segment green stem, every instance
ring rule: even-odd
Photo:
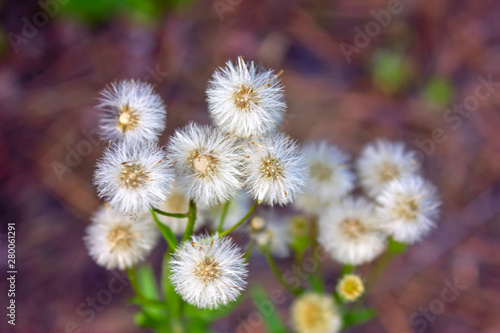
[[[170,248],[175,249],[177,245],[177,240],[175,236],[169,227],[161,223],[158,218],[155,212],[152,208],[151,213],[153,217],[153,218],[156,223],[158,228],[167,242]]]
[[[344,264],[342,267],[341,276],[345,276],[344,275],[352,273],[354,270],[354,266],[349,264]]]
[[[196,205],[194,201],[190,200],[189,205],[188,221],[187,224],[184,235],[183,234],[182,242],[186,241],[193,233],[194,231],[194,225],[196,221],[197,210]]]
[[[266,260],[272,272],[284,288],[296,296],[298,296],[303,292],[302,288],[296,288],[290,285],[284,278],[281,272],[275,262],[273,257],[268,249],[267,249],[263,251],[263,252],[266,258]]]
[[[251,240],[247,247],[247,248],[244,255],[245,261],[246,262],[248,263],[250,257],[254,246],[254,242],[255,241]]]
[[[217,232],[221,233],[229,208],[231,202],[229,199],[224,205],[219,222],[217,230]]]
[[[247,214],[238,222],[235,225],[219,234],[220,237],[224,236],[228,234],[234,230],[242,224],[250,217],[257,207],[258,205],[258,201],[256,201]]]
[[[317,259],[317,268],[311,275],[311,280],[316,291],[324,292],[325,290],[322,273],[321,261]],[[318,240],[318,223],[315,219],[310,232],[312,253],[314,254],[320,252]]]
[[[134,268],[127,268],[126,272],[130,282],[138,298],[143,299],[145,299],[140,290],[139,284]]]
[[[175,218],[185,218],[189,217],[189,213],[171,213],[165,212],[161,210],[157,209],[151,209],[155,212],[161,215],[162,215]]]
[[[394,256],[394,253],[388,252],[390,251],[386,251],[379,259],[376,264],[374,268],[371,271],[367,279],[365,291],[364,295],[368,294],[375,285],[381,275]]]

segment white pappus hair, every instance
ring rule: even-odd
[[[178,182],[190,199],[203,206],[211,206],[225,202],[235,196],[241,187],[241,165],[242,161],[241,150],[235,139],[224,134],[216,128],[190,123],[185,127],[176,131],[168,146],[169,157],[173,160]]]
[[[120,141],[147,143],[153,143],[157,142],[166,125],[166,107],[161,98],[153,89],[151,85],[139,81],[131,80],[124,80],[118,82],[112,83],[101,91],[98,105],[96,106],[101,110],[99,128],[101,137],[103,141],[122,142]]]
[[[344,264],[359,265],[370,261],[382,253],[386,245],[386,236],[378,227],[374,211],[374,205],[362,198],[357,198],[347,197],[339,204],[331,207],[324,215],[320,216],[319,223],[319,234],[318,241],[329,254],[336,260]]]
[[[401,179],[397,179],[389,183],[376,199],[378,204],[376,212],[381,224],[388,233],[397,241],[411,244],[420,240],[432,230],[436,225],[436,221],[439,217],[441,201],[436,188],[433,184],[416,175],[412,175]]]
[[[379,139],[364,148],[357,162],[357,169],[361,184],[368,195],[374,198],[378,195],[385,185],[392,180],[401,178],[414,173],[420,168],[414,151],[406,151],[405,146],[402,142],[391,142],[387,140]]]
[[[277,133],[248,143],[245,153],[246,162],[244,168],[245,180],[245,184],[249,193],[254,199],[272,206],[276,204],[285,205],[292,202],[294,198],[302,189],[308,176],[304,159],[294,140],[282,133]]]
[[[235,66],[228,60],[225,68],[221,68],[214,73],[206,92],[209,112],[215,123],[222,131],[228,132],[244,138],[263,135],[272,131],[281,123],[286,107],[284,100],[284,91],[278,76],[271,70],[263,70],[256,67],[252,61],[248,65],[240,55]]]
[[[297,199],[294,203],[298,208],[312,214],[318,214],[331,203],[337,201],[349,193],[355,187],[355,176],[350,168],[349,161],[349,156],[333,145],[330,145],[325,141],[317,143],[312,143],[307,145],[303,148],[303,152],[309,172],[309,179],[304,190],[304,193],[299,195]]]
[[[246,286],[247,265],[240,248],[227,237],[207,236],[192,236],[192,240],[182,243],[173,254],[170,260],[171,275],[170,279],[177,293],[188,303],[201,308],[216,309],[237,299]]]
[[[149,219],[144,216],[140,217],[136,220],[116,212],[106,205],[98,209],[96,213],[91,217],[92,224],[87,227],[84,239],[85,244],[91,257],[95,260],[97,264],[108,269],[118,269],[122,270],[133,267],[136,264],[144,260],[156,245],[159,234],[156,227]]]
[[[99,197],[104,198],[113,209],[124,214],[137,216],[148,212],[150,208],[156,208],[161,202],[166,200],[173,182],[173,174],[166,153],[154,144],[143,145],[123,142],[113,145],[104,152],[102,158],[98,160],[94,176],[94,183],[97,189]]]

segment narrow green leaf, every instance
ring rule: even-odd
[[[407,248],[407,245],[403,243],[396,241],[390,237],[389,236],[388,243],[388,252],[394,254],[399,254],[405,252]]]
[[[156,224],[162,235],[167,242],[170,248],[175,249],[177,246],[177,240],[174,234],[170,228],[164,224],[160,222],[154,210],[151,210],[151,213],[156,223]]]
[[[258,305],[261,304],[273,304],[268,298],[265,291],[259,286],[257,286],[252,288],[250,292],[253,299],[258,309],[261,313],[264,320],[265,326],[268,332],[277,333],[285,333],[289,332],[289,331],[284,323],[275,306],[271,306],[271,309],[265,313],[262,310]]]
[[[354,326],[360,325],[367,322],[371,320],[376,316],[376,312],[374,309],[366,308],[365,309],[361,309],[349,312],[347,312],[344,316],[344,329]]]

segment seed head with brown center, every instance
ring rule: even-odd
[[[141,164],[137,163],[130,162],[126,162],[122,164],[122,169],[119,177],[120,181],[120,185],[128,189],[136,189],[144,185],[149,179],[148,173]]]

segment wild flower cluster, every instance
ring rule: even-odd
[[[345,304],[359,299],[365,293],[364,280],[353,272],[353,267],[370,262],[386,250],[388,242],[412,244],[428,234],[436,224],[440,202],[436,188],[423,178],[413,155],[400,143],[378,140],[363,149],[353,169],[350,165],[350,156],[328,142],[312,143],[300,148],[295,140],[278,130],[286,109],[281,74],[261,68],[239,57],[236,63],[229,62],[214,73],[206,89],[208,109],[213,125],[202,125],[192,122],[177,130],[164,146],[159,146],[160,137],[166,126],[166,105],[149,84],[132,80],[113,83],[102,91],[99,104],[101,138],[108,145],[96,166],[94,181],[99,196],[105,202],[92,217],[84,239],[90,255],[98,264],[108,269],[127,270],[138,296],[133,300],[143,308],[136,318],[137,324],[159,330],[201,331],[223,311],[231,310],[241,298],[247,286],[248,260],[254,247],[264,254],[272,272],[281,284],[296,297],[290,309],[292,327],[298,332],[337,332],[347,325]],[[326,294],[321,272],[311,272],[317,283],[293,286],[280,273],[274,258],[285,258],[292,254],[299,261],[308,250],[320,249],[345,266],[333,294]],[[150,291],[159,289],[155,280],[139,266],[157,245],[160,233],[168,244],[160,285],[164,295]],[[249,241],[244,252],[229,234],[234,230]],[[285,206],[291,203],[301,214],[290,216],[272,206]],[[269,207],[250,217],[259,204]],[[248,227],[239,227],[249,219]],[[352,194],[364,191],[366,196]],[[185,301],[191,308],[182,307]]]

